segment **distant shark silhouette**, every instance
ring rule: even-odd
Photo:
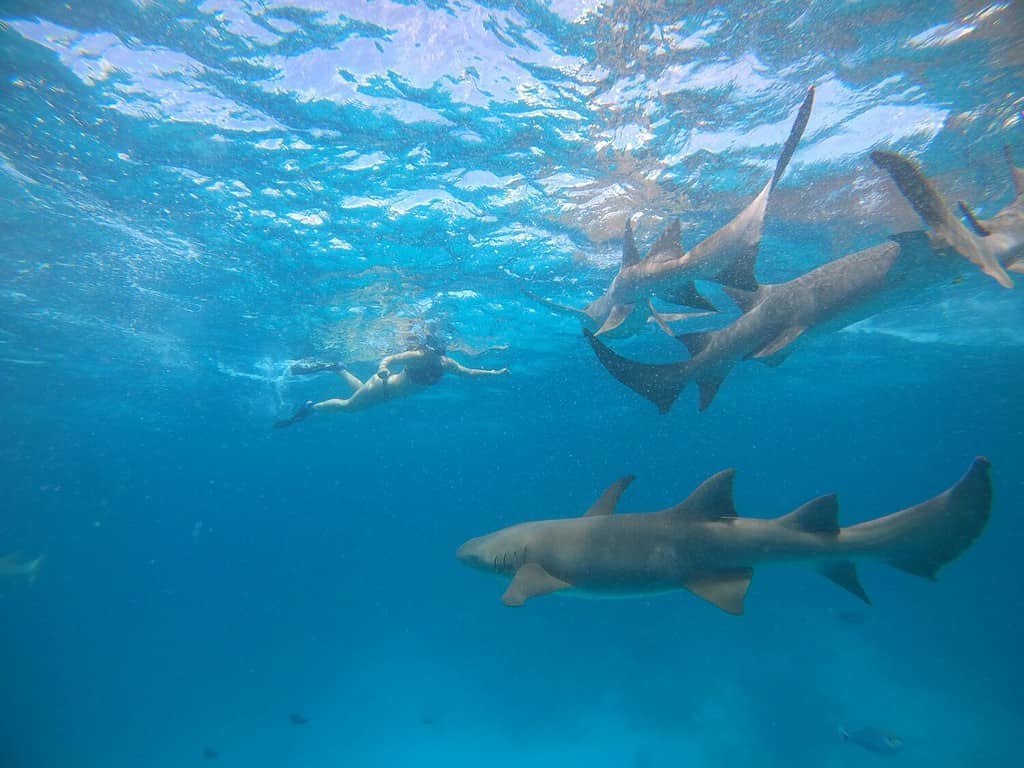
[[[726,470],[709,478],[681,503],[660,512],[614,515],[619,498],[634,478],[628,476],[611,485],[583,517],[523,523],[465,542],[456,553],[462,563],[512,579],[501,600],[508,606],[519,606],[532,597],[562,591],[607,596],[639,595],[684,588],[731,614],[741,614],[754,567],[773,562],[808,562],[825,576],[865,602],[871,602],[857,575],[855,560],[875,560],[933,581],[940,569],[965,551],[982,532],[989,518],[992,494],[988,460],[978,457],[958,483],[934,498],[898,512],[843,529],[838,526],[838,505],[835,495],[822,496],[777,519],[738,518],[732,496],[734,470]]]
[[[1014,284],[1006,270],[1024,274],[1024,169],[1014,167],[1008,147],[1004,152],[1015,184],[1015,197],[1011,203],[990,219],[980,220],[963,201],[958,205],[970,225],[970,230],[963,225],[913,160],[889,151],[876,151],[871,154],[872,160],[887,171],[915,210],[940,239],[1005,287],[1012,288]]]
[[[26,578],[31,585],[37,580],[44,558],[40,556],[32,560],[25,560],[17,553],[13,553],[0,557],[0,577],[17,578]]]
[[[770,194],[783,175],[807,125],[813,105],[814,91],[812,86],[807,92],[778,160],[772,177],[753,201],[731,221],[688,252],[682,251],[679,219],[675,220],[661,236],[645,258],[641,259],[634,238],[631,222],[626,223],[620,270],[603,296],[581,310],[561,305],[526,291],[527,296],[558,312],[577,316],[587,324],[598,324],[597,334],[633,335],[642,328],[653,311],[650,300],[653,295],[674,304],[712,311],[716,308],[698,292],[694,284],[694,279],[709,279],[740,289],[755,289],[754,268]]]

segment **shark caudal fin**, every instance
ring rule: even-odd
[[[784,174],[789,163],[802,137],[807,125],[812,111],[815,93],[815,89],[812,85],[808,90],[804,100],[799,109],[789,135],[777,162],[771,182],[772,190],[776,186]]]
[[[931,580],[936,579],[939,570],[965,552],[984,530],[990,515],[992,496],[989,460],[979,456],[955,485],[929,500],[890,515],[843,529],[842,536],[851,540],[860,539],[866,543],[869,555],[903,571]]]
[[[964,226],[944,199],[925,176],[916,162],[895,152],[876,150],[870,154],[873,162],[879,167],[887,171],[901,192],[918,214],[933,231],[959,253],[1004,287],[1012,288],[1014,284],[1001,263],[995,248],[989,240]]]
[[[594,334],[585,328],[584,333],[601,363],[611,375],[623,384],[655,404],[662,415],[668,412],[682,390],[689,383],[691,366],[689,361],[672,364],[650,364],[640,363],[619,355],[598,339]]]

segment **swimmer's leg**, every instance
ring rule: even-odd
[[[328,362],[316,360],[302,360],[292,364],[289,371],[292,375],[308,375],[330,370],[337,371],[343,370],[342,364],[338,362]]]
[[[338,374],[350,387],[353,393],[359,390],[363,386],[363,382],[343,367],[339,367],[335,369]]]

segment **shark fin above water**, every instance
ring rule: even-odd
[[[529,598],[545,595],[571,587],[572,585],[551,575],[539,564],[530,562],[523,565],[517,570],[511,582],[502,597],[502,601],[506,606],[515,607],[522,606]]]
[[[618,480],[605,491],[602,495],[588,510],[583,517],[603,516],[614,514],[618,503],[623,493],[635,479],[635,475],[628,475]]]
[[[744,611],[744,599],[749,588],[753,574],[753,568],[737,568],[712,570],[696,574],[686,579],[682,585],[687,590],[732,615],[742,615]]]

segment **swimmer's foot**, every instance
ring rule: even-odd
[[[286,427],[303,420],[314,410],[314,402],[311,400],[305,402],[294,414],[286,419],[279,420],[274,422],[274,428],[281,428]]]
[[[341,371],[345,367],[339,362],[327,362],[315,360],[305,360],[294,363],[290,368],[291,375],[306,375],[318,373],[324,371]]]

